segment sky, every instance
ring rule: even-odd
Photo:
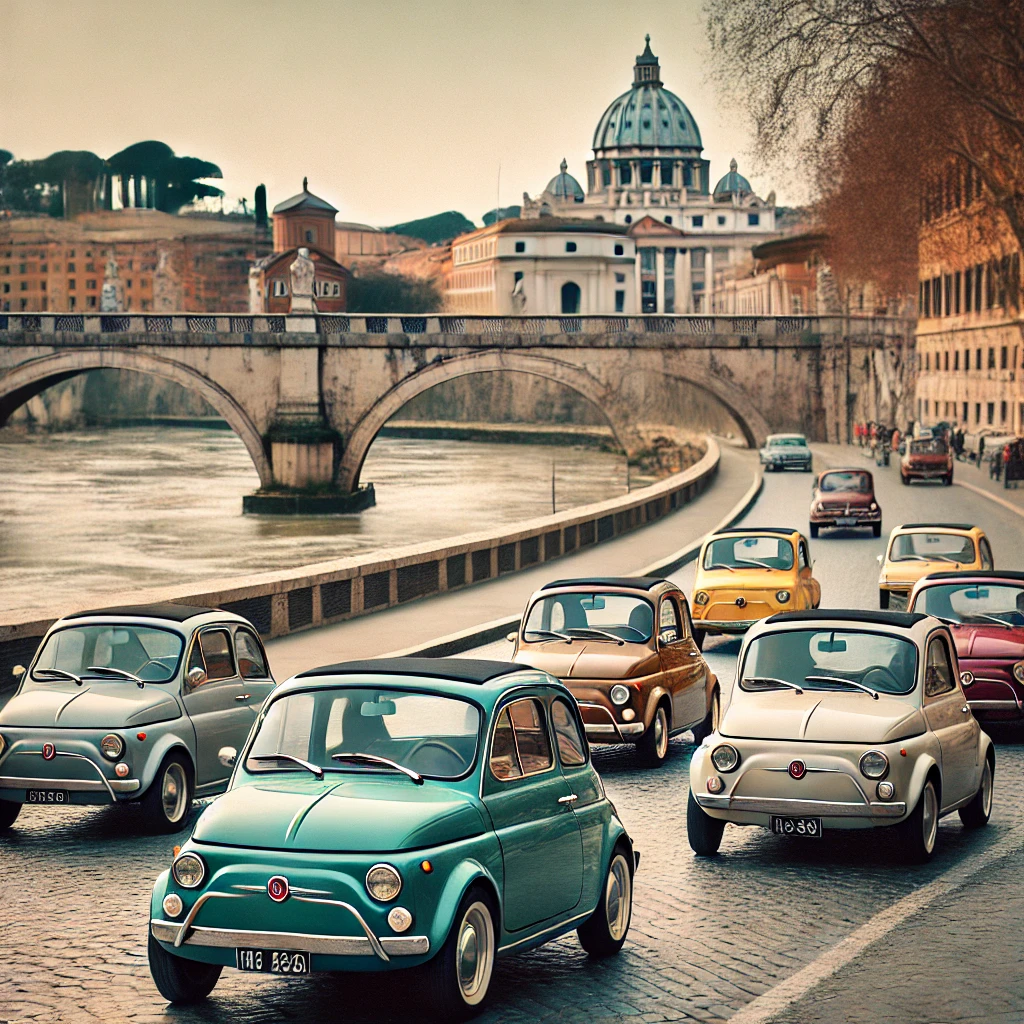
[[[713,182],[726,172],[733,155],[762,197],[775,188],[781,205],[803,196],[800,182],[752,173],[750,120],[734,106],[719,105],[710,75],[700,0],[645,0],[643,5],[597,0],[136,0],[0,0],[0,146],[27,160],[63,149],[88,149],[105,158],[137,140],[160,139],[177,153],[209,159],[222,168],[229,206],[264,182],[270,206],[298,192],[306,175],[310,189],[338,207],[340,219],[385,226],[455,208],[478,224],[486,210],[541,192],[564,158],[584,187],[593,129],[605,108],[631,85],[633,64],[649,31],[665,84],[688,105],[700,128]]]

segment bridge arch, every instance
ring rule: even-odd
[[[272,468],[259,431],[247,413],[226,390],[193,368],[166,358],[145,354],[129,349],[106,348],[89,350],[77,349],[40,357],[18,365],[0,377],[0,425],[6,422],[13,411],[50,386],[93,369],[117,369],[134,371],[169,380],[197,393],[219,413],[245,444],[259,476],[261,487],[268,488],[273,484]]]

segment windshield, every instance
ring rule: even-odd
[[[906,694],[915,688],[917,653],[914,643],[890,635],[852,631],[793,630],[766,635],[751,641],[745,656],[740,685],[742,689],[750,691],[782,688],[786,682],[806,690],[847,690],[852,692],[857,688],[849,683],[831,682],[822,677],[836,677],[857,683],[879,693]]]
[[[917,597],[912,610],[929,614],[957,623],[984,624],[1015,626],[1024,626],[1024,587],[1008,584],[960,584],[938,585],[926,588]]]
[[[426,777],[446,779],[463,776],[473,766],[476,756],[480,719],[478,707],[460,699],[431,693],[375,688],[335,687],[289,694],[272,702],[262,719],[244,765],[249,773],[303,772],[301,765],[289,760],[256,760],[262,756],[281,753],[311,764],[324,772],[395,772],[384,764],[332,759],[337,754],[365,754],[388,759]]]
[[[768,447],[806,447],[806,440],[801,436],[795,437],[774,437],[768,439]]]
[[[703,564],[704,569],[712,569],[723,566],[736,569],[762,568],[788,570],[794,567],[794,555],[792,542],[788,538],[765,536],[719,538],[711,542],[706,549]]]
[[[97,667],[115,669],[129,673],[147,682],[167,682],[174,678],[184,643],[180,634],[156,627],[128,624],[76,626],[60,629],[47,638],[32,670],[32,678],[37,681],[51,683],[68,680],[46,670],[57,670],[77,676],[114,681],[118,676],[95,671]]]
[[[596,592],[579,592],[554,595],[537,600],[530,609],[524,629],[524,638],[530,641],[542,640],[556,635],[585,639],[610,639],[641,643],[649,641],[652,636],[654,620],[653,608],[649,601],[632,595]]]
[[[823,476],[819,485],[822,492],[856,492],[868,494],[872,492],[872,484],[871,477],[865,472],[832,472]]]
[[[889,557],[891,561],[935,560],[961,564],[975,562],[975,551],[973,539],[962,535],[933,533],[900,534],[894,539]]]
[[[945,441],[940,438],[933,437],[917,439],[910,442],[910,450],[911,454],[924,455],[943,455],[947,453],[947,447]]]

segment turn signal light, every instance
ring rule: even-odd
[[[432,873],[434,869],[432,863],[428,860],[423,860],[420,865],[423,872],[427,874]]]
[[[720,777],[713,775],[708,777],[706,784],[706,787],[709,793],[716,794],[722,790],[723,786],[723,782]]]

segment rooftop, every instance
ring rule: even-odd
[[[539,589],[544,590],[573,587],[608,587],[638,589],[648,591],[665,582],[663,578],[649,577],[589,577],[557,580],[546,584]]]
[[[273,209],[272,214],[278,214],[300,209],[327,212],[336,215],[338,211],[331,204],[308,191],[308,178],[303,178],[303,186],[301,192],[277,204]]]
[[[345,675],[376,675],[436,678],[461,682],[482,684],[511,673],[528,670],[526,666],[512,663],[464,658],[447,658],[399,657],[345,662],[306,671],[298,674],[297,678]]]
[[[622,236],[628,234],[628,227],[603,221],[549,217],[541,217],[532,219],[508,219],[476,230],[460,236],[453,241],[453,245],[498,234],[553,233],[584,233]]]
[[[77,612],[64,616],[64,620],[96,616],[109,616],[162,619],[182,623],[194,617],[219,611],[214,608],[165,603],[147,605],[121,606]]]
[[[764,620],[768,623],[801,622],[828,622],[835,621],[895,626],[902,628],[909,628],[926,619],[927,615],[915,612],[879,611],[856,609],[850,610],[816,609],[777,613]]]

